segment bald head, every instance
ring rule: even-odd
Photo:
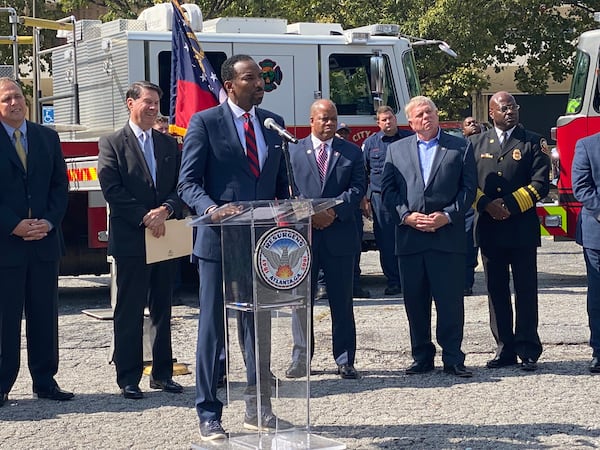
[[[337,110],[335,105],[331,100],[325,99],[319,99],[312,104],[310,110],[310,117],[311,133],[316,137],[322,141],[326,141],[332,138],[335,134],[337,127]]]
[[[499,91],[490,98],[489,105],[489,114],[495,127],[503,131],[510,130],[518,124],[519,120],[519,108],[520,108],[515,99],[511,94],[505,91]]]

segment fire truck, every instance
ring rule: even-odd
[[[63,223],[67,252],[61,267],[61,274],[70,275],[107,273],[109,269],[106,256],[107,234],[106,205],[99,186],[96,170],[99,137],[122,127],[129,119],[124,97],[131,82],[144,79],[158,84],[164,92],[160,107],[162,115],[169,116],[171,60],[172,4],[159,4],[142,12],[137,20],[117,20],[105,23],[95,20],[76,21],[73,17],[57,22],[64,44],[50,49],[36,49],[36,33],[33,33],[34,53],[50,58],[53,90],[52,96],[43,97],[37,91],[33,106],[40,112],[43,105],[53,105],[55,128],[59,133],[68,167],[70,186],[69,208]],[[410,98],[421,93],[410,39],[399,36],[399,25],[379,24],[345,30],[338,23],[287,23],[285,19],[262,18],[220,18],[204,21],[197,5],[183,4],[191,25],[206,55],[219,77],[221,64],[231,55],[241,53],[252,55],[262,69],[266,87],[262,106],[283,116],[289,130],[299,138],[309,134],[309,108],[314,99],[329,98],[337,105],[340,120],[352,129],[351,140],[359,145],[370,134],[377,131],[373,114],[379,105],[390,105],[397,113],[399,125],[408,125],[402,108]],[[9,16],[10,23],[30,24],[35,29],[48,27],[47,21],[32,21],[17,16],[12,8],[2,8]],[[14,25],[14,34],[9,40],[15,49],[23,40],[17,37]]]
[[[600,61],[599,57],[600,47],[600,30],[592,30],[582,34],[579,38],[575,56],[575,66],[565,115],[558,118],[556,127],[552,129],[552,138],[556,140],[557,144],[553,157],[553,171],[558,181],[558,197],[554,212],[547,215],[546,219],[550,221],[550,226],[546,227],[555,236],[575,237],[576,221],[582,205],[574,199],[573,192],[571,170],[575,149],[575,144],[580,138],[600,132]],[[595,19],[600,22],[600,15],[596,12]]]

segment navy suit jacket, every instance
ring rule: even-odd
[[[416,135],[405,138],[391,144],[388,148],[382,185],[383,201],[398,225],[396,229],[396,255],[411,254],[428,250],[435,250],[448,252],[465,253],[466,247],[466,238],[464,216],[471,205],[475,196],[477,181],[475,163],[470,142],[464,139],[449,135],[442,130],[433,160],[428,183],[424,183],[420,167],[417,139]],[[429,214],[436,211],[447,212],[452,222],[432,233],[418,231],[407,225],[400,225],[401,219],[406,213],[415,212]]]
[[[145,256],[145,234],[143,224],[143,218],[149,211],[163,204],[169,204],[174,212],[173,218],[180,216],[182,205],[176,193],[180,155],[176,139],[152,129],[152,135],[156,165],[156,187],[152,179],[136,136],[128,123],[124,127],[111,135],[100,138],[99,143],[98,175],[103,194],[110,208],[109,240],[108,253],[114,256]]]
[[[311,135],[290,146],[290,157],[294,178],[295,185],[294,189],[296,194],[303,198],[336,198],[342,200],[342,203],[333,208],[338,216],[330,226],[322,230],[313,230],[313,243],[320,238],[331,254],[339,256],[344,255],[354,254],[360,251],[356,223],[356,214],[360,201],[365,194],[366,184],[366,174],[361,150],[357,146],[334,136],[325,181],[321,184],[320,176],[312,143]]]
[[[27,141],[28,145],[27,164],[27,172],[23,167],[11,139],[1,124],[0,129],[0,266],[15,266],[24,264],[29,256],[44,261],[58,260],[64,252],[64,244],[61,231],[61,224],[67,208],[68,200],[68,182],[65,162],[62,154],[58,134],[53,130],[27,121]],[[21,220],[29,217],[29,210],[31,210],[31,218],[47,219],[54,227],[45,239],[27,242],[11,233]]]
[[[600,250],[600,132],[591,136],[578,140],[576,144],[574,157],[572,165],[572,176],[573,192],[576,199],[582,203],[582,208],[577,221],[576,241],[585,248]]]
[[[282,140],[276,132],[265,128],[263,124],[265,119],[270,117],[283,127],[284,123],[281,117],[266,110],[255,108],[257,118],[267,145],[267,156],[258,179],[251,172],[244,148],[238,137],[231,109],[226,102],[218,106],[194,114],[190,121],[184,142],[178,190],[182,200],[198,215],[203,215],[210,206],[215,205],[221,206],[229,202],[281,199],[289,197],[289,189],[282,149]],[[201,226],[197,228],[193,254],[198,257],[215,260],[221,260],[221,251],[219,227]]]

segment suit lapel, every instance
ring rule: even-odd
[[[1,145],[5,150],[5,152],[9,160],[24,173],[26,172],[17,153],[11,137],[9,136],[4,127],[5,126],[0,126],[0,135],[5,142]],[[28,126],[28,134],[31,127]],[[27,138],[30,144],[29,135]]]
[[[332,172],[340,157],[340,144],[338,140],[334,137],[332,142],[332,146],[331,151],[329,157],[327,171],[325,179],[326,182],[328,180]]]
[[[153,181],[143,154],[143,151],[140,146],[137,138],[128,123],[123,129],[123,135],[125,151],[134,156],[135,163],[140,166],[145,176],[146,181],[152,186],[155,186]],[[156,161],[156,155],[155,158]]]
[[[410,140],[407,140],[408,152],[410,162],[413,167],[413,169],[418,176],[422,184],[420,185],[425,186],[425,183],[423,179],[421,168],[417,139],[416,134],[411,136]]]
[[[445,141],[444,134],[442,131],[440,134],[440,138],[436,147],[434,151],[435,151],[433,158],[429,177],[425,187],[426,189],[430,184],[440,167],[441,164],[447,153],[447,149],[444,145]]]
[[[240,142],[238,132],[234,120],[233,113],[227,103],[225,102],[220,105],[220,116],[218,119],[219,127],[222,131],[221,136],[222,137],[220,147],[223,148],[228,148],[237,158],[241,167],[249,176],[254,177],[249,165],[247,157],[244,149],[244,145]],[[234,139],[230,137],[234,135]]]

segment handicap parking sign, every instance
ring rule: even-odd
[[[54,107],[52,106],[42,106],[42,120],[43,124],[54,124]]]

